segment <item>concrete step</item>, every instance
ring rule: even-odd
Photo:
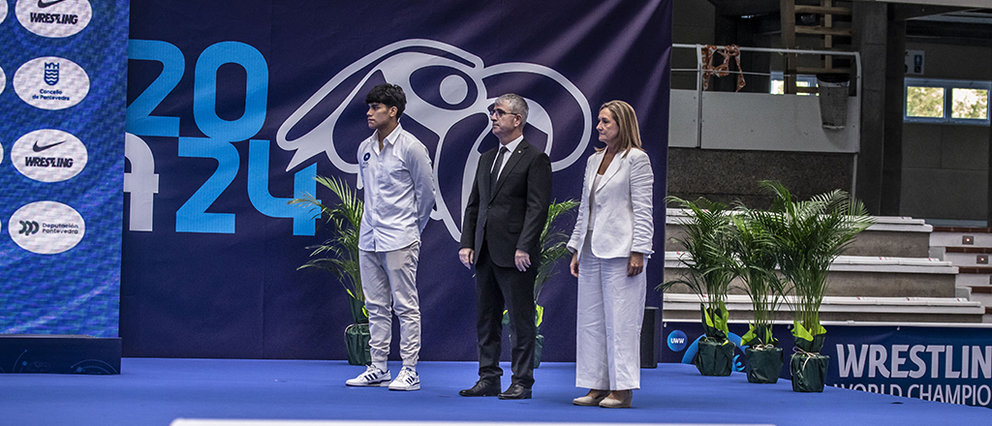
[[[990,278],[992,274],[982,273],[969,273],[962,271],[960,266],[959,269],[959,273],[955,278],[955,284],[957,287],[986,286],[990,284]]]
[[[981,303],[988,308],[992,308],[992,286],[978,286],[969,288],[970,292],[969,300],[977,301]]]
[[[986,315],[986,308],[980,302],[957,298],[872,297],[848,297],[828,296],[823,299],[820,311],[821,321],[872,321],[895,322],[939,322],[980,323]],[[663,297],[663,313],[665,320],[698,320],[700,316],[700,299],[695,295],[672,293],[666,292]],[[728,295],[727,306],[730,316],[730,320],[745,321],[753,317],[750,299],[743,295]],[[793,308],[787,303],[783,303],[776,312],[775,319],[786,321],[793,319]]]
[[[930,235],[930,247],[992,247],[992,229],[988,228],[946,227],[934,227]]]
[[[971,266],[989,266],[989,259],[992,254],[992,248],[976,247],[945,247],[941,260],[949,261],[955,265],[964,267]]]
[[[863,256],[840,256],[830,265],[826,292],[827,296],[872,297],[925,297],[952,298],[956,297],[955,282],[958,268],[949,262],[928,258],[914,258]],[[673,280],[681,276],[687,270],[679,258],[692,259],[686,252],[665,252],[665,281]],[[688,293],[689,289],[684,286],[674,286],[671,292],[678,293]],[[743,290],[731,290],[732,294],[743,294]],[[738,288],[741,284],[739,278],[733,285]]]
[[[971,288],[969,287],[961,287],[957,286],[959,287],[955,287],[955,297],[958,298],[971,299]]]
[[[879,216],[874,218],[875,223],[859,235],[844,254],[851,255],[870,256],[905,257],[929,257],[928,250],[931,244],[930,233],[933,227],[927,224],[921,219],[906,217]],[[691,218],[687,210],[668,208],[666,212],[666,236],[665,251],[677,251],[685,248],[671,239],[685,236],[680,225]]]
[[[987,306],[992,306],[992,285],[986,282],[986,283],[967,285],[957,285],[958,297],[966,297],[972,300],[981,300]]]
[[[992,266],[962,266],[958,268],[959,274],[985,275],[992,275]]]

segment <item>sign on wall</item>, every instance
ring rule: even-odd
[[[78,334],[106,337],[117,337],[120,287],[123,154],[128,13],[128,2],[0,0],[0,109],[0,241],[0,334]]]
[[[830,357],[824,385],[904,397],[957,404],[992,407],[992,343],[992,328],[961,325],[942,327],[871,326],[850,326],[828,325],[825,344],[821,353]],[[691,362],[695,354],[694,341],[703,334],[699,323],[667,322],[664,326],[665,345],[662,354],[662,362]],[[793,339],[785,326],[775,326],[774,333],[784,351],[786,360],[781,377],[789,378],[789,362]],[[735,370],[743,371],[744,355],[738,346],[735,356]],[[731,330],[738,336],[747,331],[746,324],[731,324]]]
[[[552,158],[554,199],[579,198],[584,161],[596,145],[595,123],[599,105],[611,99],[627,99],[637,110],[646,147],[654,165],[656,199],[663,198],[667,140],[671,3],[667,0],[617,2],[579,9],[568,3],[436,1],[429,4],[329,2],[294,3],[252,0],[204,2],[192,14],[186,6],[147,1],[132,2],[129,61],[125,190],[124,255],[121,312],[125,355],[344,358],[343,329],[351,321],[344,291],[331,274],[295,270],[308,259],[306,247],[328,238],[308,211],[286,203],[309,193],[333,204],[333,195],[313,182],[316,175],[340,177],[354,186],[358,144],[372,133],[366,125],[364,97],[370,88],[385,81],[402,86],[409,102],[400,123],[427,146],[433,162],[438,202],[424,233],[418,277],[423,317],[423,359],[475,359],[475,280],[457,259],[462,214],[479,156],[494,145],[487,109],[498,95],[514,91],[529,100],[530,116],[524,136]],[[545,360],[574,358],[574,280],[561,272],[545,287],[541,302],[544,307]],[[649,282],[661,282],[661,262],[648,268]],[[664,208],[656,208],[655,222],[664,224]],[[575,218],[565,218],[561,227],[568,233]],[[654,246],[662,251],[661,225]]]

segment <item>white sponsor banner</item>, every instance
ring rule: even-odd
[[[73,61],[59,57],[39,57],[25,63],[15,72],[13,80],[14,90],[23,101],[37,108],[48,110],[59,110],[71,107],[82,101],[89,94],[90,80],[85,70]]]
[[[79,174],[87,164],[88,154],[85,146],[82,141],[70,133],[53,129],[41,129],[26,134],[17,140],[11,148],[11,160],[16,168],[26,177],[43,182],[59,182],[67,180]]]
[[[24,28],[40,36],[52,38],[62,38],[75,35],[87,27],[92,18],[93,10],[88,0],[18,0],[16,6],[16,14],[18,20]]]
[[[8,224],[8,231],[12,240],[22,248],[37,254],[55,254],[64,252],[76,246],[82,239],[85,233],[85,223],[82,217],[75,209],[62,203],[51,201],[38,201],[21,207],[12,215]]]

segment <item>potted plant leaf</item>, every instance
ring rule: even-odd
[[[359,230],[363,211],[363,201],[355,190],[339,179],[317,176],[315,180],[335,194],[339,201],[333,208],[308,194],[304,198],[292,199],[289,203],[317,209],[316,215],[323,220],[322,226],[329,226],[331,236],[320,244],[306,247],[310,252],[310,260],[297,269],[315,268],[330,271],[342,285],[348,296],[349,307],[354,323],[345,328],[345,338],[349,365],[365,365],[370,362],[368,318],[361,282],[358,253]]]
[[[768,212],[753,210],[742,208],[740,214],[732,216],[733,225],[732,250],[736,258],[736,275],[740,277],[745,291],[751,300],[753,320],[749,325],[749,331],[741,337],[741,344],[745,352],[745,369],[748,381],[752,383],[776,383],[783,366],[783,352],[772,332],[773,323],[775,312],[785,292],[786,282],[775,273],[777,261],[773,236],[765,225]]]
[[[728,312],[726,306],[726,299],[731,281],[736,277],[730,231],[731,217],[728,213],[726,205],[701,198],[693,202],[669,195],[665,201],[689,210],[689,217],[682,225],[686,235],[675,240],[685,248],[685,253],[680,255],[679,260],[686,268],[681,277],[664,283],[656,288],[663,291],[677,285],[685,285],[701,300],[701,315],[705,336],[699,341],[697,355],[694,362],[701,374],[709,376],[726,376],[731,373],[735,345],[728,338]]]
[[[547,220],[540,236],[539,243],[541,250],[541,258],[537,271],[534,290],[535,312],[535,324],[537,328],[536,341],[534,355],[534,368],[539,367],[543,350],[544,337],[540,332],[540,327],[543,323],[544,307],[538,303],[543,286],[556,274],[555,266],[559,260],[567,257],[571,254],[567,247],[568,235],[562,230],[555,227],[556,220],[562,215],[571,211],[579,205],[578,201],[570,199],[562,202],[552,202],[549,207]],[[505,327],[509,326],[508,312],[504,310],[502,322]]]
[[[824,341],[826,330],[820,323],[819,310],[826,291],[828,267],[853,241],[856,235],[871,225],[873,221],[862,203],[852,198],[844,191],[836,190],[814,196],[809,201],[794,201],[790,192],[780,183],[773,181],[762,181],[761,185],[773,193],[772,214],[764,216],[774,237],[780,271],[790,282],[795,295],[791,300],[795,314],[792,331],[797,352],[792,356],[790,367],[794,392],[822,392],[829,357],[820,354]]]

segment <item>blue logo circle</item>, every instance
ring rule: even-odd
[[[683,331],[679,330],[674,330],[668,335],[667,340],[667,344],[670,350],[675,352],[679,352],[685,349],[688,344],[687,337]]]
[[[363,158],[363,161],[368,161],[370,157],[370,153],[368,152],[366,152]]]

